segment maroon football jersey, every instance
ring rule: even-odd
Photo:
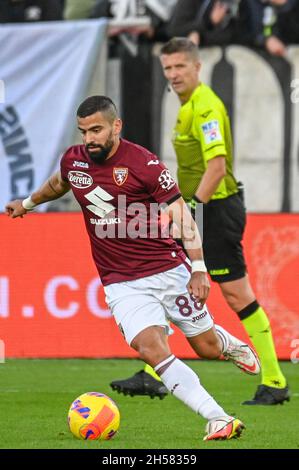
[[[101,278],[103,285],[124,281],[133,280],[169,270],[181,264],[186,258],[182,250],[172,238],[163,236],[161,226],[159,204],[172,202],[180,197],[180,192],[169,172],[156,156],[144,148],[121,138],[117,152],[102,164],[97,164],[92,161],[83,145],[72,146],[66,151],[61,160],[61,173],[64,180],[68,181],[76,198],[82,209],[88,234],[90,238],[93,257]]]

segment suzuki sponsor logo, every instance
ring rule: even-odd
[[[68,175],[68,179],[71,185],[77,188],[82,189],[90,187],[93,183],[93,180],[91,176],[86,173],[79,171],[69,171]]]
[[[90,221],[91,224],[94,225],[110,225],[119,224],[121,223],[121,219],[117,217],[116,218],[98,219],[91,218]]]

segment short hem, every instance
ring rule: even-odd
[[[201,335],[202,334],[207,332],[208,331],[213,328],[214,324],[213,322],[212,325],[205,329],[199,332],[198,332],[195,334],[190,335],[184,334],[186,338],[190,338]],[[181,329],[180,331],[182,331]]]
[[[125,335],[125,339],[127,343],[130,347],[132,347],[131,345],[132,341],[136,338],[137,335],[146,329],[150,327],[154,327],[157,326],[163,328],[164,328],[165,334],[167,336],[171,335],[172,330],[168,324],[150,324],[146,325],[131,338],[129,342]]]
[[[233,281],[241,279],[246,276],[247,272],[245,270],[241,272],[227,274],[223,275],[211,275],[210,273],[210,276],[213,282],[220,283],[218,284],[223,283]]]

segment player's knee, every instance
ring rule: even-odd
[[[133,340],[130,345],[134,349],[139,353],[140,358],[145,362],[151,366],[154,367],[170,355],[172,354],[169,348],[168,343],[163,330],[157,327],[151,327],[146,329],[137,335]]]
[[[240,280],[234,281],[231,283],[223,283],[220,285],[223,294],[227,302],[231,309],[237,313],[243,309],[247,306],[255,301],[255,297],[250,284],[247,278],[245,278]]]
[[[233,311],[237,312],[239,309],[240,304],[242,301],[240,298],[239,294],[238,294],[234,292],[224,292],[224,296],[228,304]]]

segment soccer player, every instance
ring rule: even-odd
[[[120,138],[122,124],[113,102],[106,96],[94,96],[86,99],[78,108],[77,117],[84,144],[70,147],[61,158],[61,169],[51,177],[35,192],[23,201],[17,199],[7,204],[6,213],[13,218],[22,216],[39,204],[59,198],[71,189],[82,209],[95,263],[103,284],[108,304],[121,331],[129,345],[139,353],[141,359],[154,368],[169,391],[208,421],[204,440],[227,439],[239,436],[245,426],[239,419],[229,416],[203,387],[195,373],[171,353],[166,336],[169,331],[169,320],[177,325],[182,331],[196,353],[205,358],[217,358],[222,354],[246,372],[253,374],[259,373],[259,362],[253,350],[219,326],[214,324],[205,303],[209,290],[209,284],[202,252],[200,235],[175,183],[166,167],[151,153],[142,147]],[[189,256],[190,262],[174,239],[162,233],[159,215],[160,205],[165,206],[169,217],[181,230],[184,246]]]
[[[177,95],[181,103],[174,132],[173,142],[177,158],[178,170],[178,184],[183,198],[195,210],[198,204],[203,204],[203,251],[209,274],[213,281],[217,282],[228,305],[235,311],[246,330],[260,358],[262,371],[261,382],[252,400],[244,401],[244,405],[274,405],[289,401],[289,390],[284,376],[279,366],[272,337],[270,324],[266,313],[257,301],[248,276],[243,252],[242,241],[246,220],[245,208],[239,188],[233,172],[232,162],[233,158],[230,122],[224,105],[217,95],[207,86],[199,81],[198,75],[201,67],[198,48],[187,38],[173,38],[162,47],[160,59],[166,79]],[[116,383],[128,392],[136,381],[133,377],[128,380]]]

